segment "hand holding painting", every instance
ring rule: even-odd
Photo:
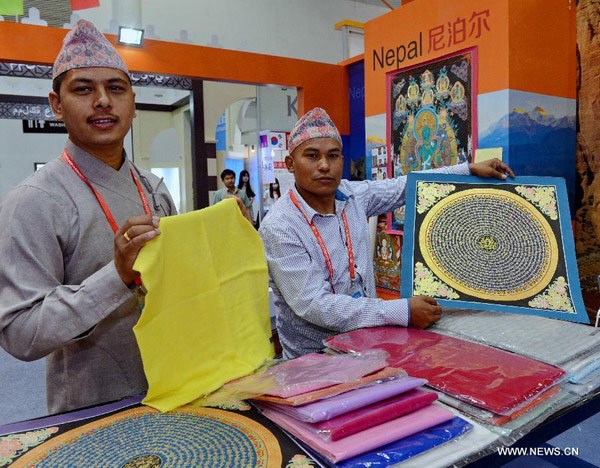
[[[441,317],[442,309],[434,298],[426,296],[416,296],[409,299],[410,315],[410,321],[409,323],[410,327],[422,329],[426,328],[438,321]]]
[[[510,167],[495,157],[494,159],[489,160],[478,163],[470,163],[469,168],[472,175],[483,177],[494,177],[502,180],[506,179],[508,174],[512,178],[516,177]]]

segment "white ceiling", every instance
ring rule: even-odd
[[[47,96],[51,88],[51,81],[47,79],[28,78],[0,76],[0,94],[23,96],[48,97]],[[171,105],[189,95],[188,91],[157,87],[134,87],[137,103],[163,105]],[[382,0],[346,0],[350,2],[386,7]],[[384,0],[395,8],[400,6],[402,0]]]

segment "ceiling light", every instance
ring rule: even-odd
[[[122,45],[126,45],[138,47],[142,47],[143,43],[144,29],[133,28],[120,26],[119,29],[118,39],[118,43]]]

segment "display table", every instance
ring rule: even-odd
[[[310,466],[311,459],[287,435],[253,408],[244,403],[226,409],[216,409],[185,406],[172,413],[162,414],[140,404],[142,396],[54,416],[0,426],[0,466],[11,463],[30,465],[42,460],[77,464],[78,457],[89,465],[93,457],[94,463],[125,466],[144,461],[160,464],[171,464],[185,460],[186,465],[206,463],[210,466],[223,466],[229,463],[256,466]],[[528,333],[515,331],[511,336],[508,323],[521,329],[525,320],[530,330],[535,330],[535,345],[528,346],[523,354],[541,353],[547,345],[555,351],[545,351],[547,361],[559,356],[567,360],[560,366],[568,371],[567,378],[561,384],[560,392],[546,405],[503,426],[496,427],[481,423],[448,406],[453,411],[473,424],[473,430],[457,439],[403,462],[400,466],[407,467],[463,466],[469,464],[478,467],[501,466],[519,455],[498,455],[497,448],[505,446],[534,448],[547,447],[546,442],[600,410],[600,388],[594,363],[600,339],[598,329],[535,317],[526,317],[503,314],[492,316],[480,315],[478,320],[486,323],[485,331],[481,331],[481,324],[473,323],[474,313],[448,312],[433,331],[454,336],[472,334],[469,340],[481,342],[488,333],[490,339],[495,336],[490,327],[498,326],[498,319],[502,322],[503,332],[493,345],[514,349]],[[572,358],[555,350],[567,345],[569,340],[577,340],[571,347],[576,352]],[[585,383],[569,383],[568,376],[582,378],[581,367],[591,370]]]

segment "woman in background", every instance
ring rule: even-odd
[[[276,177],[274,182],[269,184],[269,188],[265,189],[264,198],[265,202],[264,203],[265,214],[281,196],[279,181]]]
[[[252,189],[250,183],[250,176],[248,170],[241,170],[237,187],[240,190],[246,191],[245,192],[250,204],[248,207],[250,212],[250,216],[254,219],[253,203],[256,195]]]

